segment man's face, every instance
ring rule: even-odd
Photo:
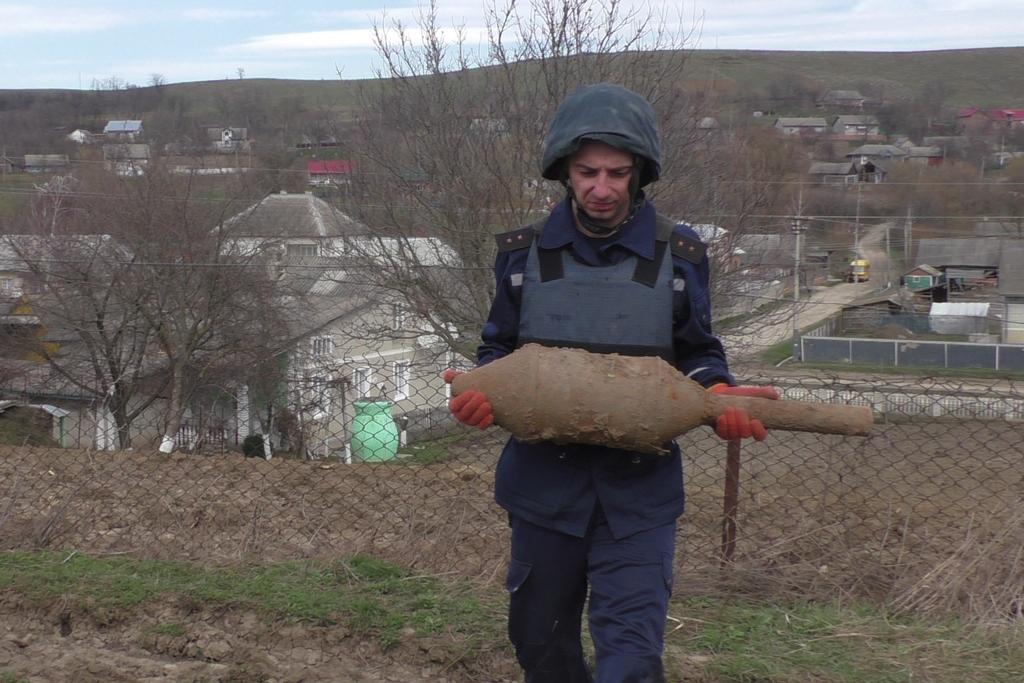
[[[598,141],[587,141],[569,158],[568,169],[569,182],[579,207],[598,225],[614,227],[627,217],[630,207],[629,185],[634,168],[634,160],[631,154]]]

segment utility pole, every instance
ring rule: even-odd
[[[802,220],[802,187],[798,194],[798,203],[796,215],[793,219],[791,225],[791,232],[795,235],[794,247],[793,307],[792,318],[792,332],[793,348],[792,357],[796,360],[801,360],[800,347],[800,329],[798,319],[799,308],[801,251],[801,234],[805,229]]]
[[[886,261],[886,285],[887,289],[891,285],[892,279],[892,272],[893,268],[892,263],[890,245],[890,220],[885,220],[885,239]]]
[[[855,258],[860,258],[859,238],[861,214],[861,197],[862,183],[857,183],[856,211],[854,237],[854,246]]]
[[[912,208],[908,204],[904,230],[904,266],[917,265],[912,263],[913,256],[912,235]]]

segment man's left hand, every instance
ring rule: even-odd
[[[730,440],[748,438],[753,438],[757,441],[764,441],[767,436],[767,430],[759,420],[750,418],[746,410],[735,406],[730,406],[716,419],[715,432],[721,439]],[[708,391],[715,394],[759,398],[774,400],[779,399],[779,393],[774,387],[734,386],[721,383],[711,386]]]

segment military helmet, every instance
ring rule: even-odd
[[[653,108],[643,97],[623,87],[607,82],[578,88],[565,98],[556,111],[543,146],[542,161],[542,177],[553,180],[564,180],[565,173],[561,161],[576,151],[584,140],[596,140],[642,157],[646,161],[642,166],[639,181],[640,188],[658,179],[660,173],[660,144],[657,122]]]

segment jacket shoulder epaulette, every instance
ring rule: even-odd
[[[673,255],[694,264],[698,264],[705,258],[707,247],[700,239],[695,236],[691,236],[684,234],[677,230],[671,235],[670,246]]]
[[[537,235],[534,226],[530,225],[525,227],[495,235],[498,252],[510,251],[529,247]]]

